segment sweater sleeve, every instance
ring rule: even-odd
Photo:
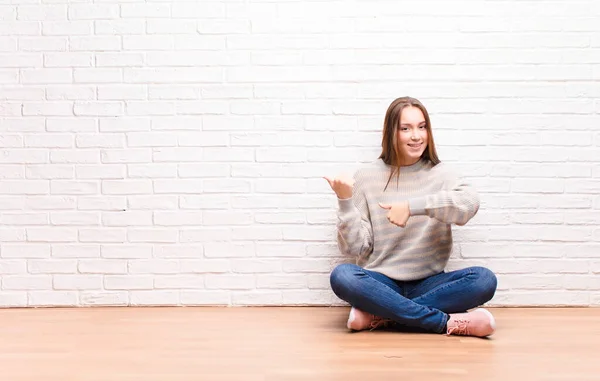
[[[412,198],[408,200],[411,215],[426,215],[436,219],[445,223],[453,223],[460,226],[465,225],[478,212],[480,205],[480,199],[478,194],[471,184],[454,172],[447,169],[443,169],[440,174],[444,177],[442,189],[436,193],[421,197]]]
[[[342,254],[359,257],[369,255],[373,247],[373,237],[371,221],[366,199],[362,189],[360,181],[356,181],[354,186],[352,198],[346,199],[338,199],[337,226],[337,238],[338,246]]]

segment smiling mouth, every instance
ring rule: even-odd
[[[409,147],[414,148],[420,148],[422,145],[422,143],[418,143],[416,144],[408,144]]]

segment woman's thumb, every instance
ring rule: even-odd
[[[379,205],[380,207],[384,209],[389,209],[387,210],[391,209],[392,206],[388,204],[384,204],[380,202]]]

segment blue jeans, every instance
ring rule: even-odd
[[[424,332],[444,333],[450,313],[464,312],[472,308],[479,306],[492,299],[497,288],[497,280],[492,271],[482,267],[472,267],[450,272],[443,272],[417,281],[396,281],[380,273],[367,270],[353,264],[343,264],[337,266],[331,274],[330,281],[333,292],[341,299],[361,310],[387,319],[391,319],[402,326]]]

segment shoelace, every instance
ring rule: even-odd
[[[469,335],[468,325],[470,321],[462,319],[458,319],[453,321],[455,325],[449,329],[448,330],[447,334],[449,335],[453,334],[460,335]]]
[[[380,327],[387,327],[392,321],[393,320],[380,318],[375,318],[370,324],[370,329],[371,331]]]

